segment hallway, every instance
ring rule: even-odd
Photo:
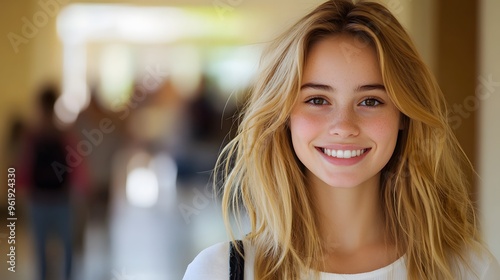
[[[73,261],[74,280],[167,280],[181,279],[187,266],[202,249],[218,242],[226,241],[226,236],[219,205],[211,196],[211,192],[199,184],[179,187],[176,200],[169,204],[159,203],[151,208],[139,208],[124,201],[119,201],[112,204],[108,218],[99,218],[88,215],[84,232],[81,253],[76,248]],[[5,268],[0,271],[0,279],[24,280],[37,279],[31,233],[27,224],[23,224],[16,231],[16,272],[10,272]],[[50,243],[49,256],[53,261],[50,267],[50,279],[57,280],[62,260],[57,253],[61,249],[56,242]],[[7,235],[0,235],[0,244],[5,244]]]

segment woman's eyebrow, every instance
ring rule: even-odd
[[[302,90],[307,89],[313,89],[323,91],[330,91],[330,92],[334,91],[334,88],[328,85],[315,83],[306,83],[302,85],[300,89]],[[373,84],[368,84],[362,85],[357,87],[355,91],[357,92],[375,90],[380,90],[385,91],[386,89],[384,85],[382,84],[375,83]]]
[[[379,90],[386,91],[386,89],[384,85],[382,84],[365,84],[367,85],[362,85],[357,88],[356,91],[358,92],[362,91]]]
[[[332,87],[327,85],[314,83],[305,83],[307,84],[303,84],[300,89],[302,90],[307,89],[313,89],[323,91],[334,91]]]

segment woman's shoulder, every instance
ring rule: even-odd
[[[464,261],[462,264],[457,267],[461,275],[467,277],[466,279],[496,280],[500,279],[500,266],[498,261],[492,253],[486,248],[480,245],[477,249],[470,249],[467,256],[469,259]]]
[[[223,280],[229,279],[229,242],[221,242],[207,248],[200,252],[188,266],[185,274],[183,280],[211,279],[216,280],[220,279]]]

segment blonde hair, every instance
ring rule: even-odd
[[[236,137],[224,148],[216,166],[216,178],[221,178],[223,190],[223,213],[228,230],[234,238],[229,220],[232,212],[238,212],[241,206],[245,207],[251,226],[251,231],[246,237],[255,249],[255,279],[296,279],[313,268],[317,268],[322,252],[313,201],[307,189],[303,166],[296,156],[291,143],[288,123],[291,110],[296,101],[301,83],[302,72],[310,46],[323,38],[337,34],[349,34],[357,38],[358,48],[369,47],[376,49],[385,87],[391,99],[402,114],[403,129],[400,133],[393,156],[382,171],[380,194],[385,213],[387,237],[396,244],[399,254],[405,254],[409,279],[456,279],[452,268],[455,260],[466,262],[468,248],[476,248],[478,235],[475,223],[474,209],[469,196],[469,183],[463,168],[472,168],[447,122],[447,113],[444,98],[436,82],[422,61],[406,31],[389,11],[380,4],[368,2],[354,4],[350,1],[339,0],[325,2],[303,18],[269,45],[262,58],[260,71],[244,109]]]

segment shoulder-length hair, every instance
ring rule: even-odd
[[[260,71],[243,110],[237,135],[223,150],[216,166],[216,178],[222,178],[223,194],[223,213],[229,233],[233,236],[230,223],[231,212],[239,210],[241,202],[246,209],[252,229],[246,237],[255,248],[255,279],[296,279],[311,270],[321,270],[322,244],[318,234],[317,220],[311,195],[308,191],[303,166],[296,156],[292,147],[288,123],[290,114],[299,93],[304,65],[311,45],[325,37],[340,34],[352,35],[356,40],[355,48],[375,48],[386,91],[402,115],[403,128],[400,132],[394,154],[382,171],[380,186],[380,199],[385,211],[386,234],[405,258],[409,279],[456,279],[452,267],[455,260],[465,262],[467,255],[465,248],[474,248],[478,235],[476,230],[474,209],[469,196],[469,183],[463,168],[472,168],[448,124],[444,97],[436,82],[416,50],[408,34],[394,16],[380,4],[368,2],[353,3],[346,0],[332,0],[324,3],[304,17],[269,45],[261,60]]]

